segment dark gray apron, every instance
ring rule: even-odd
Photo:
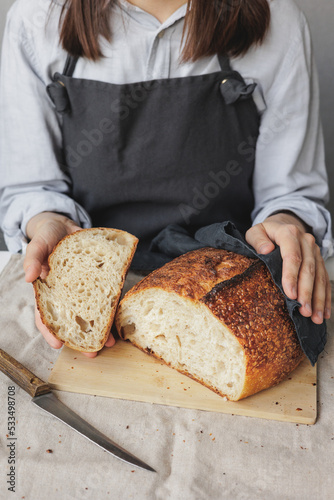
[[[255,147],[259,131],[259,117],[251,95],[255,85],[246,85],[240,74],[231,70],[228,57],[219,57],[221,71],[201,76],[158,80],[122,85],[72,78],[77,59],[68,57],[63,74],[55,73],[53,83],[48,86],[48,92],[63,120],[64,169],[72,181],[72,196],[90,213],[94,225],[107,226],[126,230],[141,238],[133,263],[135,269],[153,269],[184,252],[205,246],[223,248],[263,260],[269,269],[276,284],[281,289],[282,259],[278,248],[267,256],[258,256],[231,224],[222,222],[231,220],[242,234],[251,226],[250,214],[253,208],[252,179],[255,155]],[[314,365],[326,342],[326,322],[319,326],[299,314],[300,303],[286,298],[288,310],[294,323],[302,348]]]
[[[256,143],[259,131],[259,118],[255,104],[251,96],[255,85],[246,85],[240,74],[231,69],[228,57],[219,56],[221,71],[199,76],[155,80],[121,85],[72,77],[77,59],[68,57],[63,73],[56,73],[47,89],[48,93],[62,117],[62,126],[64,159],[62,167],[71,179],[72,197],[90,213],[94,226],[105,226],[127,230],[140,239],[136,256],[137,267],[140,268],[140,255],[146,255],[146,263],[151,242],[167,225],[178,224],[192,234],[200,228],[213,223],[231,220],[243,234],[251,225],[250,215],[254,204],[252,185]]]

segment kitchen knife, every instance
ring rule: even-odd
[[[66,406],[54,396],[49,385],[41,380],[17,361],[0,348],[0,370],[4,373],[28,393],[32,398],[33,403],[60,420],[97,445],[117,458],[131,464],[149,471],[156,472],[154,469],[122,448],[105,436]]]

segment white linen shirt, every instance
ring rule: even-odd
[[[261,222],[272,213],[288,209],[310,226],[325,258],[333,254],[330,215],[323,205],[329,200],[322,131],[319,116],[319,88],[312,52],[309,29],[304,16],[292,0],[270,0],[271,24],[263,45],[252,47],[246,55],[231,59],[231,66],[241,74],[247,83],[256,82],[254,99],[261,117],[260,134],[257,144],[253,185],[255,205],[252,215],[253,225]],[[0,84],[0,223],[10,252],[24,251],[27,243],[25,228],[30,218],[43,211],[62,212],[83,227],[91,227],[90,215],[70,197],[71,187],[69,178],[60,168],[62,149],[61,120],[45,90],[55,72],[62,72],[67,55],[60,46],[58,25],[62,1],[56,1],[50,15],[51,0],[17,0],[8,13],[3,45]],[[152,15],[124,0],[119,0],[111,17],[112,42],[100,39],[104,58],[96,62],[80,58],[73,77],[121,84],[165,78],[185,77],[219,71],[220,67],[216,56],[202,58],[195,62],[180,63],[179,59],[186,4],[180,7],[162,24]]]

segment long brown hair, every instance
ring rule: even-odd
[[[262,43],[268,29],[270,21],[270,12],[268,0],[189,0],[185,20],[183,35],[185,42],[181,57],[183,61],[196,60],[203,57],[221,53],[236,56],[244,54],[252,45]],[[65,0],[62,8],[60,20],[60,40],[63,48],[70,54],[74,56],[82,56],[92,60],[96,60],[103,56],[98,39],[99,35],[111,42],[110,16],[117,0]]]

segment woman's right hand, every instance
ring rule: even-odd
[[[43,212],[30,219],[27,225],[26,230],[30,242],[27,247],[23,266],[25,273],[25,278],[27,282],[32,282],[39,277],[44,278],[47,276],[49,270],[48,265],[48,257],[57,243],[65,236],[80,229],[75,222],[60,214],[48,212]]]

